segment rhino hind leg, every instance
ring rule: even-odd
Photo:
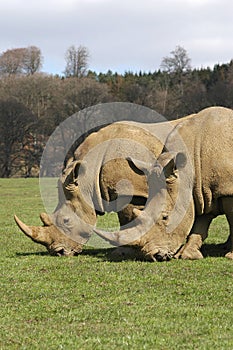
[[[223,210],[225,214],[228,221],[230,230],[230,234],[226,243],[227,243],[227,246],[228,252],[225,256],[225,257],[233,260],[233,197],[224,197],[226,198],[222,198],[222,204]]]
[[[225,256],[226,258],[231,259],[233,260],[233,215],[232,217],[231,224],[229,220],[228,220],[230,227],[230,229],[231,233],[229,238],[230,238],[229,242],[227,247],[229,251]]]
[[[229,251],[231,248],[231,243],[232,245],[231,240],[231,234],[230,234],[227,239],[222,245],[224,250]]]

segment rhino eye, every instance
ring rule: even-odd
[[[162,220],[165,221],[167,221],[169,217],[169,215],[164,213],[162,216]]]
[[[64,218],[63,221],[64,224],[68,224],[69,222],[69,218]]]

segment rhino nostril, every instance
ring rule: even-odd
[[[157,261],[162,262],[160,261],[165,261],[170,260],[170,256],[169,258],[168,254],[164,254],[158,253],[154,255],[154,256],[156,260]]]
[[[85,232],[81,233],[80,232],[80,236],[85,239],[88,240],[90,238],[90,234],[88,233],[83,233]]]
[[[154,256],[157,262],[158,261],[160,262],[164,260],[164,257],[158,253],[154,255]]]
[[[61,256],[65,255],[65,250],[63,248],[61,249],[57,251],[56,250],[56,255]]]

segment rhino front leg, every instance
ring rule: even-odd
[[[215,217],[212,215],[204,215],[196,217],[193,227],[186,243],[178,252],[175,256],[175,258],[194,260],[202,259],[203,257],[202,253],[201,253],[200,249],[204,240],[207,238],[208,234],[208,229],[212,220]]]
[[[228,245],[227,247],[229,251],[225,256],[226,257],[233,260],[233,197],[224,197],[226,198],[222,198],[222,204],[223,210],[225,214],[229,224],[230,231],[230,235],[227,241]]]

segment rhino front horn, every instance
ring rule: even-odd
[[[27,237],[31,238],[34,242],[39,243],[46,246],[48,242],[48,237],[46,240],[45,232],[43,232],[43,227],[29,226],[28,226],[24,223],[15,215],[14,218],[16,223],[20,229]]]
[[[135,233],[133,233],[138,231],[134,228],[134,231],[131,227],[131,229],[126,229],[123,231],[109,232],[96,229],[94,229],[94,232],[99,236],[114,246],[118,246],[132,244],[133,246],[136,242],[135,241]]]
[[[94,229],[94,232],[99,236],[110,243],[111,244],[116,246],[125,245],[140,246],[141,244],[141,238],[149,231],[153,224],[153,218],[148,216],[148,215],[145,211],[143,212],[135,208],[133,211],[136,218],[135,219],[135,226],[127,228],[126,229],[113,232],[103,231],[102,230]]]
[[[25,224],[15,215],[14,214],[14,218],[16,223],[22,232],[26,234],[28,237],[33,238],[33,233],[32,229]]]
[[[118,238],[118,237],[117,233],[108,232],[96,229],[92,230],[99,236],[110,243],[111,244],[115,246],[121,245],[120,244]]]

